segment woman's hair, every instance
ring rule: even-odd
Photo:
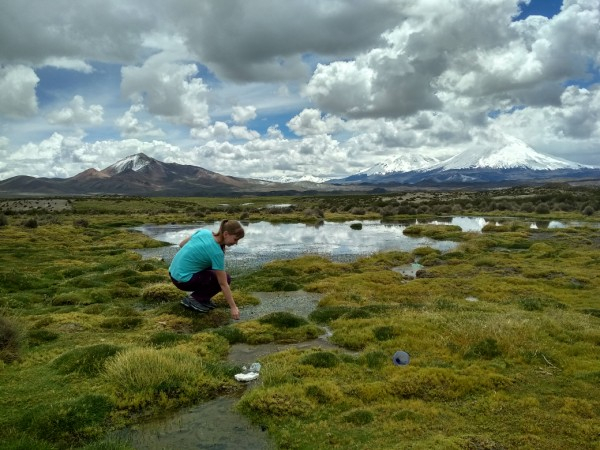
[[[224,219],[220,224],[219,229],[217,233],[212,233],[216,236],[222,236],[225,231],[239,238],[243,238],[245,233],[243,228],[241,224],[236,220],[230,220]]]

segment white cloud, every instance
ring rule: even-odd
[[[64,174],[73,175],[91,166],[104,167],[139,150],[159,159],[198,165],[230,175],[254,177],[288,175],[345,176],[404,152],[425,152],[437,157],[465,149],[474,135],[487,136],[489,127],[513,134],[539,151],[585,163],[599,164],[600,0],[564,0],[561,12],[550,18],[534,16],[515,22],[522,0],[395,0],[307,2],[303,0],[227,0],[211,2],[144,0],[90,0],[86,2],[31,0],[26,9],[19,0],[3,0],[0,18],[0,116],[9,119],[0,123],[2,164],[0,178],[13,174],[47,175],[47,167],[61,166]],[[35,164],[25,164],[25,156],[37,158]],[[73,99],[66,106],[57,99]]]
[[[271,140],[279,139],[283,139],[283,134],[279,128],[278,125],[273,125],[268,128],[267,133],[267,138]]]
[[[143,104],[149,113],[159,116],[174,123],[194,127],[206,126],[210,120],[207,101],[208,90],[202,79],[194,77],[199,73],[196,64],[184,64],[174,63],[164,59],[164,55],[156,55],[149,58],[141,67],[129,66],[122,69],[122,83],[121,87],[123,94],[135,103]]]
[[[600,138],[600,88],[596,88],[591,91],[584,89],[580,89],[574,86],[569,86],[561,96],[561,108],[556,108],[556,121],[555,126],[559,135],[563,135],[570,138],[585,139],[593,137]]]
[[[82,60],[69,58],[65,57],[48,57],[40,66],[49,66],[63,69],[72,70],[88,74],[92,73],[94,70],[92,66],[86,62]]]
[[[38,77],[32,69],[22,65],[14,66],[0,67],[0,116],[11,118],[21,118],[34,115],[38,112],[38,107],[35,88],[39,81]]]
[[[49,123],[63,125],[100,125],[103,121],[103,107],[100,105],[90,105],[90,107],[86,109],[85,101],[81,95],[75,95],[67,107],[50,112],[47,116]]]
[[[165,133],[160,128],[156,128],[150,121],[140,121],[136,115],[137,114],[144,111],[143,105],[136,104],[131,106],[129,110],[115,120],[115,123],[120,130],[121,136],[127,138],[165,138]]]
[[[509,130],[511,134],[521,139],[535,149],[544,149],[545,153],[581,163],[600,166],[600,154],[598,150],[600,146],[600,88],[596,87],[590,90],[577,88],[571,85],[562,95],[560,104],[541,107],[531,107],[500,115],[494,122],[494,126],[503,130]]]
[[[203,128],[195,128],[191,130],[191,135],[192,137],[206,141],[224,141],[229,139],[236,140],[252,140],[257,139],[261,136],[258,132],[248,129],[247,127],[236,125],[230,127],[227,123],[220,121],[216,121],[214,124]]]
[[[339,118],[331,116],[323,117],[322,118],[320,110],[310,108],[312,109],[305,109],[299,114],[290,120],[287,125],[296,135],[301,136],[316,135],[333,134],[343,127],[343,123]]]
[[[204,2],[186,3],[187,8],[172,8],[166,13],[182,26],[182,31],[188,38],[190,49],[216,73],[219,78],[238,81],[268,81],[303,80],[309,76],[310,64],[303,58],[306,53],[329,55],[351,55],[358,49],[365,49],[377,42],[381,33],[403,17],[402,6],[406,1],[377,0],[366,2],[347,1],[321,2],[262,0],[247,1],[241,0],[228,0],[220,2]]]
[[[18,63],[27,65],[40,66],[49,62],[53,65],[59,61],[79,61],[78,65],[91,60],[115,63],[133,62],[137,58],[146,33],[154,28],[157,22],[157,18],[151,8],[146,7],[149,3],[122,2],[115,0],[91,0],[75,5],[71,0],[28,0],[26,8],[21,0],[3,0],[0,18],[0,53],[2,60],[11,64]]]
[[[235,122],[239,124],[243,124],[251,120],[255,119],[257,115],[256,112],[256,108],[253,106],[236,106],[238,105],[232,107],[232,118]]]

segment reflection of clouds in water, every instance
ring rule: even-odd
[[[419,221],[415,219],[407,221],[382,223],[377,221],[324,222],[318,226],[298,223],[274,224],[267,222],[244,222],[245,237],[238,245],[228,248],[226,261],[229,268],[234,269],[260,265],[271,260],[284,259],[291,259],[308,254],[318,254],[336,261],[351,261],[360,256],[365,256],[381,251],[399,250],[409,252],[419,247],[430,247],[443,252],[453,249],[459,244],[451,241],[438,241],[423,237],[404,236],[403,231],[410,225],[422,223],[459,225],[464,232],[480,232],[487,223],[495,223],[482,217],[450,217],[438,220]],[[143,226],[135,229],[155,239],[173,244],[171,247],[139,250],[148,257],[160,257],[169,263],[177,249],[177,244],[200,228],[205,228],[214,232],[219,228],[219,222],[181,225]],[[548,220],[530,224],[531,228],[562,228],[566,226],[582,226],[575,223],[565,224],[561,222]],[[358,222],[362,223],[362,230],[351,229],[350,225]],[[502,223],[495,218],[497,225]]]
[[[429,222],[424,222],[427,223],[443,225],[455,225],[460,227],[463,232],[480,232],[482,229],[488,222],[485,218],[479,217],[451,217],[444,221],[440,219]]]
[[[550,221],[548,225],[548,228],[552,228],[550,229],[557,228],[563,228],[567,227],[562,223],[557,221]]]
[[[285,259],[311,253],[334,257],[366,255],[385,250],[394,250],[411,251],[417,247],[428,246],[445,252],[457,244],[449,241],[435,241],[428,238],[404,236],[403,232],[406,226],[397,224],[382,224],[377,221],[362,221],[362,230],[354,230],[349,226],[356,221],[339,223],[335,222],[325,222],[322,226],[318,227],[298,223],[286,224],[272,224],[268,222],[245,223],[245,238],[236,246],[230,247],[227,251],[229,258],[248,259],[246,258]],[[205,224],[189,225],[146,226],[137,229],[158,240],[176,245],[199,228],[206,228],[215,231],[218,227],[218,222]]]

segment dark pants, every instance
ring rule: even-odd
[[[213,270],[208,269],[194,274],[190,280],[186,282],[180,282],[176,280],[171,276],[171,279],[174,285],[181,290],[191,292],[191,296],[196,300],[200,302],[207,302],[215,295],[221,291],[221,288],[217,279],[216,275]],[[227,272],[227,283],[231,284],[231,277]]]

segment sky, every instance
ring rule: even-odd
[[[60,0],[0,0],[0,180],[19,175],[68,178],[92,167],[100,170],[139,151],[160,161],[194,165],[226,175],[250,178],[286,180],[341,178],[401,156],[423,155],[444,159],[470,148],[498,147],[507,139],[518,138],[542,154],[600,167],[600,0]]]

